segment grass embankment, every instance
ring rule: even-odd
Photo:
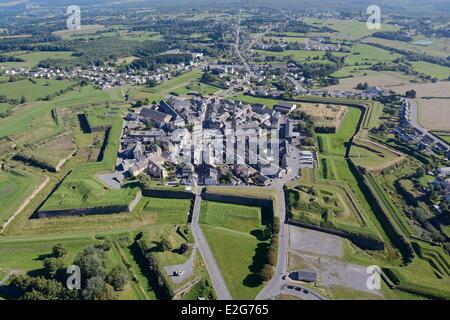
[[[264,225],[268,223],[268,212],[257,207],[244,206],[240,205],[203,201],[201,211],[201,220],[202,228],[228,287],[234,299],[254,299],[263,286],[259,273],[266,262],[266,253],[268,245],[267,240],[263,235]]]
[[[20,206],[24,202],[26,198],[30,196],[33,191],[42,179],[39,175],[33,174],[22,170],[14,169],[16,170],[6,171],[0,170],[0,224],[1,226]]]

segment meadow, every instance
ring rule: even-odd
[[[450,69],[449,67],[441,66],[436,64],[432,64],[427,62],[421,61],[416,61],[411,63],[414,70],[420,73],[430,76],[439,80],[448,80],[450,77]]]
[[[448,40],[434,38],[414,37],[413,42],[405,42],[371,37],[366,39],[367,42],[370,43],[380,44],[387,47],[409,51],[418,54],[424,54],[433,56],[438,57],[445,58],[450,55],[450,46]],[[433,42],[429,45],[419,45],[415,43],[420,40],[424,40]]]
[[[35,174],[31,174],[22,170],[15,169],[17,170],[6,171],[0,170],[0,226],[17,210],[27,197],[29,197],[33,191],[38,185],[41,180],[41,177]]]
[[[69,51],[42,51],[38,52],[26,51],[16,51],[18,52],[13,52],[6,54],[9,56],[13,56],[17,58],[20,58],[24,60],[24,62],[10,62],[0,63],[0,65],[6,68],[31,68],[35,67],[42,61],[48,59],[57,59],[68,60],[73,58],[72,55],[73,52]]]
[[[66,89],[72,85],[69,81],[63,80],[56,80],[36,79],[32,81],[36,82],[34,83],[29,80],[21,80],[14,82],[8,82],[0,84],[0,95],[4,95],[11,99],[16,99],[20,100],[23,95],[29,102],[34,101],[40,98],[42,99],[49,95],[52,95],[62,90]]]
[[[192,93],[196,94],[200,94],[204,96],[210,95],[214,94],[220,90],[219,88],[206,84],[201,83],[196,81],[194,81],[183,87],[180,87],[172,91],[175,93],[179,95],[187,95]]]
[[[265,253],[267,249],[267,245],[266,240],[263,235],[263,211],[261,208],[230,204],[203,201],[201,211],[201,226],[203,231],[230,291],[234,299],[254,299],[263,286],[262,282],[259,275],[259,271],[265,263]]]
[[[399,29],[399,28],[393,25],[385,23],[382,24],[382,30],[372,30],[368,29],[365,21],[351,20],[323,19],[309,18],[304,20],[305,22],[312,25],[319,25],[327,27],[332,29],[343,35],[351,36],[354,39],[358,39],[366,37],[378,31],[395,31]]]
[[[103,241],[95,239],[93,235],[79,235],[75,236],[35,238],[33,242],[28,238],[23,239],[15,238],[0,241],[0,268],[6,274],[12,271],[29,274],[35,276],[42,273],[42,266],[44,259],[51,256],[53,246],[58,243],[62,244],[67,251],[67,255],[62,259],[66,265],[71,265],[79,252],[88,247],[94,245],[100,245]],[[136,282],[131,280],[137,271],[139,271],[139,266],[130,254],[126,259],[126,263],[131,267],[128,276],[129,280],[123,291],[118,292],[118,300],[136,300],[155,299],[154,293],[148,287],[145,293],[141,288],[145,287],[146,280],[138,277]],[[126,267],[122,254],[128,250],[128,248],[121,249],[119,246],[113,245],[110,250],[106,252],[105,256],[106,270],[109,271],[118,264]],[[113,238],[128,236],[128,233],[114,235]]]
[[[182,225],[187,223],[188,217],[189,211],[190,213],[191,200],[187,199],[169,199],[161,198],[143,197],[133,211],[137,214],[151,215],[155,216],[154,222],[155,224]]]

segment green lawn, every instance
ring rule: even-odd
[[[0,225],[12,215],[20,206],[24,202],[26,198],[30,196],[33,191],[38,185],[41,180],[41,177],[24,171],[18,170],[10,171],[8,172],[0,170]]]
[[[416,71],[424,74],[436,78],[440,80],[445,80],[449,79],[450,75],[450,68],[448,67],[438,65],[422,61],[414,61],[416,62],[412,62],[413,69]]]
[[[220,89],[210,85],[205,84],[198,82],[195,81],[183,87],[179,87],[173,91],[179,95],[186,95],[190,93],[196,93],[200,94],[204,96],[208,95],[213,94],[219,91]]]
[[[327,155],[344,156],[346,151],[346,144],[355,133],[357,129],[357,125],[359,120],[361,116],[361,110],[354,108],[349,108],[340,126],[338,131],[334,134],[317,134],[318,139],[323,140],[323,150],[321,150],[321,155]]]
[[[202,202],[201,218],[202,228],[228,287],[234,299],[254,299],[263,286],[263,284],[258,273],[265,263],[265,257],[268,244],[264,241],[262,233],[263,227],[262,220],[263,210],[261,208],[230,204],[210,202]]]
[[[257,207],[243,206],[239,205],[215,202],[205,201],[202,204],[201,224],[221,226],[221,227],[242,232],[249,233],[260,228],[262,224],[262,215],[261,208]]]
[[[136,213],[140,213],[154,215],[156,224],[177,224],[181,225],[187,223],[188,215],[190,208],[192,202],[188,199],[171,199],[159,198],[143,197],[139,203],[134,210]]]

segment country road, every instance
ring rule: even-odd
[[[221,272],[213,255],[206,239],[201,229],[199,224],[199,220],[201,204],[201,187],[200,190],[196,195],[193,213],[191,229],[198,249],[206,266],[209,275],[212,283],[212,285],[215,290],[218,300],[232,300],[232,297],[226,284],[224,280]]]

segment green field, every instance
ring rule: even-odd
[[[52,109],[57,109],[100,102],[113,101],[113,96],[117,93],[114,91],[103,91],[95,89],[89,85],[81,89],[69,92],[50,101],[42,101],[30,103],[23,107],[18,108],[14,108],[12,115],[4,119],[0,119],[0,137],[10,136],[14,136],[16,145],[25,144],[29,144],[37,142],[45,138],[51,137],[59,133],[60,128],[55,122],[51,115]]]
[[[389,51],[372,46],[364,44],[358,44],[352,46],[350,54],[346,57],[345,63],[348,65],[365,64],[369,64],[371,65],[378,62],[389,62],[401,57],[401,55],[394,53],[389,52]]]
[[[47,59],[61,59],[65,60],[72,59],[72,52],[68,51],[50,51],[34,52],[21,51],[17,52],[14,52],[7,54],[15,57],[20,58],[24,60],[24,62],[12,62],[0,63],[0,65],[6,68],[32,68],[36,66],[40,62]]]
[[[187,223],[188,216],[190,209],[191,204],[191,200],[187,199],[171,199],[159,198],[143,197],[139,203],[136,207],[134,211],[138,214],[140,213],[154,216],[154,223],[159,224],[176,224],[181,225]]]
[[[440,80],[445,80],[449,79],[450,75],[450,69],[449,67],[441,66],[436,64],[432,64],[427,62],[421,61],[414,61],[416,62],[412,62],[413,69],[416,71]]]
[[[67,88],[73,84],[68,81],[64,80],[59,81],[57,80],[52,80],[36,79],[34,83],[29,80],[21,80],[14,82],[8,82],[0,84],[0,95],[4,95],[12,99],[18,99],[20,100],[23,95],[29,102],[37,100],[39,98],[44,98],[48,95],[51,95],[56,93]]]
[[[210,202],[202,202],[201,217],[202,228],[228,287],[234,299],[254,299],[263,286],[258,272],[265,263],[265,253],[267,245],[262,234],[264,219],[264,209],[239,205]]]
[[[337,31],[339,33],[350,36],[356,39],[362,38],[370,35],[378,31],[395,31],[399,29],[399,28],[393,25],[385,23],[382,24],[382,30],[371,30],[367,28],[366,22],[354,20],[321,19],[309,18],[304,20],[306,23],[314,25],[316,24],[330,28]]]
[[[204,96],[208,95],[213,94],[219,91],[220,89],[213,86],[194,81],[183,87],[180,87],[172,91],[180,95],[186,95],[190,93],[196,93],[200,94]]]
[[[39,275],[42,271],[43,260],[51,255],[52,248],[55,244],[60,243],[66,248],[67,254],[64,258],[65,265],[71,265],[78,253],[89,246],[101,244],[102,241],[97,240],[90,236],[75,236],[73,237],[65,237],[57,238],[57,237],[33,239],[9,239],[0,241],[0,267],[6,274],[12,271],[23,273],[28,273],[34,275]],[[145,287],[145,283],[138,277],[138,283],[130,280],[123,291],[118,292],[118,300],[131,300],[146,299],[146,296],[150,298],[154,299],[154,295],[150,289],[144,294],[139,287],[139,283]],[[114,245],[111,250],[107,251],[105,257],[106,268],[109,272],[115,266],[120,264],[125,265],[117,248]],[[136,263],[131,256],[128,262],[134,271],[136,268]],[[128,278],[131,279],[131,273]]]
[[[172,80],[165,81],[161,84],[153,88],[144,88],[143,91],[145,92],[152,93],[159,97],[163,97],[162,94],[168,93],[177,89],[184,86],[188,85],[191,81],[200,79],[201,72],[194,70],[185,73],[177,77],[170,79]],[[162,99],[160,98],[155,100]]]
[[[405,42],[386,39],[382,39],[373,37],[367,39],[370,43],[374,43],[389,47],[408,51],[413,53],[420,54],[424,54],[437,57],[445,58],[450,55],[450,48],[448,42],[448,40],[435,38],[425,38],[421,36],[415,36],[413,42]],[[420,40],[424,40],[434,42],[431,44],[426,46],[420,45],[415,44],[415,42]]]
[[[38,185],[42,178],[37,175],[20,170],[14,170],[7,172],[0,169],[0,225],[12,215],[17,210],[27,197],[29,197],[33,191]]]
[[[0,114],[4,113],[11,109],[11,105],[7,103],[0,103]]]

